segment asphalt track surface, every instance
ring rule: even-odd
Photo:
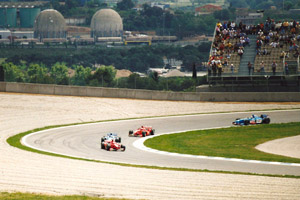
[[[156,130],[155,134],[166,134],[172,132],[181,132],[191,130],[196,130],[231,126],[232,121],[236,118],[249,116],[253,112],[241,112],[237,113],[230,113],[208,114],[153,118],[115,121],[81,125],[51,129],[29,135],[22,140],[22,143],[33,148],[49,152],[76,157],[104,161],[142,165],[178,168],[198,169],[219,170],[225,171],[244,172],[264,174],[295,175],[300,175],[300,164],[283,163],[261,162],[243,160],[207,158],[190,156],[180,156],[156,153],[142,150],[135,147],[133,143],[140,139],[135,137],[128,137],[128,131],[133,130],[142,125],[151,125]],[[107,151],[100,149],[100,138],[110,132],[117,133],[122,137],[122,142],[126,147],[126,152],[114,151]],[[264,113],[269,115],[271,119],[271,123],[283,123],[300,121],[300,110],[292,110],[288,111],[276,111],[256,112],[253,114],[260,114]]]

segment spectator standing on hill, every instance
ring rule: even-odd
[[[276,74],[276,70],[277,64],[274,60],[273,63],[271,65],[273,73],[274,76]]]
[[[250,76],[252,73],[251,74],[252,70],[252,64],[250,62],[249,60],[248,65],[248,71]]]

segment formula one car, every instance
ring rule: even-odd
[[[141,127],[134,131],[132,130],[129,131],[129,136],[133,136],[137,137],[138,136],[143,137],[151,135],[154,135],[155,129],[154,129],[150,126],[141,126]]]
[[[120,149],[121,151],[125,151],[126,147],[123,145],[115,141],[115,139],[111,138],[107,139],[109,140],[103,140],[105,141],[101,142],[101,149],[104,149],[108,151],[113,150],[117,151],[118,150]]]
[[[115,133],[108,133],[107,135],[102,137],[101,140],[101,142],[106,141],[104,140],[114,139],[115,141],[120,143],[121,141],[121,137],[120,137]]]
[[[257,115],[251,115],[250,117],[246,118],[238,118],[233,122],[231,122],[235,125],[241,125],[258,124],[269,124],[271,120],[270,119],[268,115],[263,114],[259,116]]]

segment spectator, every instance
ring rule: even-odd
[[[286,61],[284,66],[285,74],[286,75],[288,75],[289,74],[289,70],[287,62]]]
[[[277,48],[278,44],[279,43],[274,41],[270,43],[270,46],[272,46],[272,48]]]
[[[249,60],[248,65],[248,71],[250,76],[252,73],[251,74],[252,70],[252,64],[250,62]]]
[[[286,54],[285,51],[282,51],[280,55],[280,57],[281,59],[285,58]]]
[[[263,55],[267,55],[268,53],[267,49],[265,48],[264,47],[263,54]]]
[[[210,61],[208,64],[208,76],[211,76],[212,67],[212,63]]]
[[[242,48],[239,48],[238,51],[238,55],[241,56],[242,56],[244,52]]]
[[[245,39],[245,45],[249,45],[250,47],[250,38],[247,36]]]
[[[265,74],[264,63],[264,62],[263,60],[260,64],[260,70],[258,71],[262,74]]]
[[[217,72],[217,67],[216,62],[213,62],[212,66],[213,76],[216,76]]]
[[[272,62],[271,66],[273,73],[273,75],[276,75],[276,70],[277,64],[274,60],[273,63]]]
[[[221,76],[222,70],[222,66],[221,62],[218,62],[217,67],[218,72],[218,76]]]
[[[230,67],[231,72],[232,76],[234,72],[234,65],[232,63]]]
[[[294,55],[295,58],[298,58],[299,56],[299,50],[297,48],[296,51]]]
[[[256,48],[256,53],[257,55],[261,55],[261,50],[258,48]]]

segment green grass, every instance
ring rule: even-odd
[[[158,136],[145,141],[145,146],[164,151],[186,154],[223,157],[255,160],[272,161],[285,162],[300,163],[300,159],[265,153],[255,149],[255,146],[271,140],[286,137],[300,135],[300,124],[298,121],[297,123],[277,124],[250,126],[236,127],[217,129],[195,131]]]
[[[108,198],[92,197],[86,196],[72,195],[60,196],[46,195],[42,194],[26,193],[15,193],[1,192],[0,195],[0,199],[3,200],[119,200],[121,199],[113,198]],[[124,198],[123,200],[125,200]]]

